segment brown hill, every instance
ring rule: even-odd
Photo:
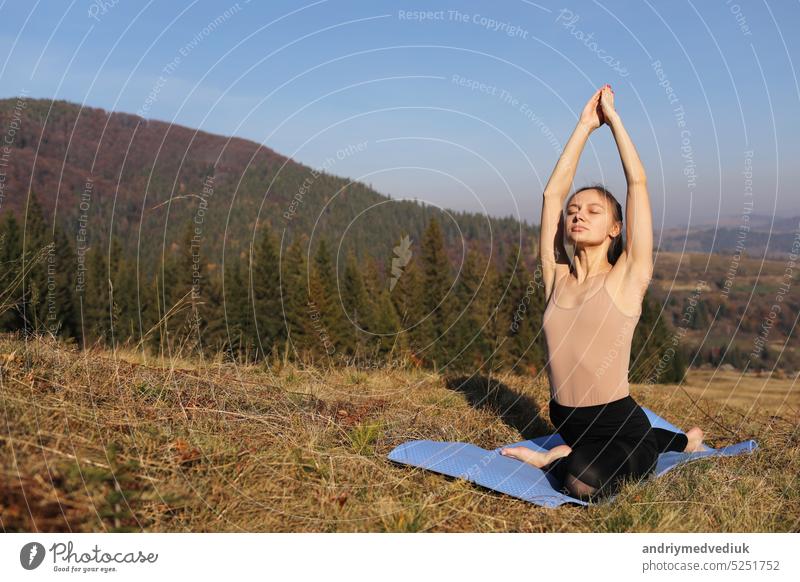
[[[430,216],[439,216],[454,266],[461,263],[462,236],[489,254],[489,241],[494,241],[494,260],[502,261],[505,250],[515,243],[529,249],[534,230],[511,219],[497,219],[469,213],[447,213],[410,201],[395,201],[365,185],[299,164],[258,143],[242,139],[220,136],[177,125],[70,103],[43,99],[0,99],[0,124],[9,145],[4,157],[6,181],[0,208],[23,215],[30,190],[37,195],[49,220],[55,219],[73,241],[84,219],[92,244],[106,244],[110,234],[120,238],[127,252],[143,257],[145,266],[179,240],[189,223],[200,224],[206,263],[216,264],[222,261],[222,252],[242,253],[249,246],[255,227],[265,221],[285,235],[285,245],[298,233],[316,237],[324,236],[361,257],[365,252],[391,258],[391,250],[405,233],[418,242]],[[525,259],[531,267],[534,256],[528,252]]]

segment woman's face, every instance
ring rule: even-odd
[[[615,222],[610,205],[604,194],[595,189],[581,191],[572,198],[567,206],[565,226],[568,238],[575,245],[591,246],[603,244],[606,240],[619,234],[619,225]]]

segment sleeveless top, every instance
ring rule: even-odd
[[[604,404],[630,395],[628,377],[631,342],[636,325],[641,315],[629,316],[620,311],[606,287],[606,273],[587,299],[574,307],[563,307],[558,304],[559,293],[568,274],[556,282],[543,315],[543,328],[548,354],[546,367],[551,387],[551,398],[561,405],[576,407]]]

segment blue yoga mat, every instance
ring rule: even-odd
[[[560,485],[554,477],[526,463],[501,455],[499,451],[506,446],[524,446],[541,452],[565,443],[558,433],[487,450],[469,443],[425,440],[408,441],[394,448],[388,455],[389,459],[398,463],[419,467],[443,474],[464,479],[488,488],[544,507],[553,508],[566,503],[585,505],[590,503],[559,492]],[[754,440],[749,440],[724,447],[689,453],[675,452],[666,452],[659,455],[654,475],[658,477],[677,466],[696,459],[718,456],[731,456],[754,451],[759,447]],[[642,407],[653,427],[682,433],[684,432],[645,407]],[[604,502],[611,502],[617,495],[605,497]]]

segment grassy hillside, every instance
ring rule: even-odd
[[[799,395],[794,381],[692,372],[685,386],[632,387],[635,399],[684,429],[696,423],[707,430],[706,442],[716,447],[754,437],[762,448],[752,455],[696,461],[642,485],[625,487],[616,502],[607,507],[545,509],[448,477],[391,463],[385,454],[406,439],[467,440],[487,449],[553,431],[546,414],[547,386],[545,377],[502,376],[494,379],[488,395],[486,378],[463,382],[400,365],[392,369],[327,371],[283,366],[245,368],[214,362],[144,361],[134,353],[78,352],[49,341],[24,342],[0,337],[0,524],[4,531],[483,531],[797,531],[800,520],[800,444],[798,440]]]

